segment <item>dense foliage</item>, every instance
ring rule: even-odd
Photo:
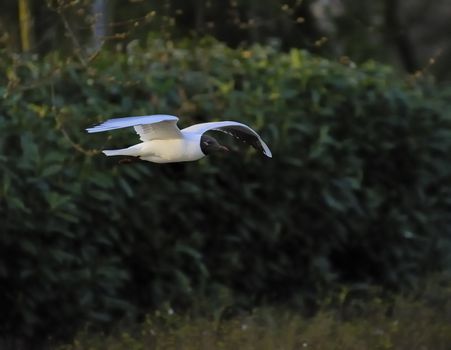
[[[214,42],[167,44],[151,39],[145,49],[131,43],[125,52],[103,52],[86,65],[53,55],[42,60],[3,55],[1,61],[0,92],[4,98],[0,108],[0,214],[2,218],[0,240],[0,332],[38,338],[48,334],[63,336],[84,322],[107,322],[117,317],[139,315],[166,301],[181,308],[200,296],[213,299],[227,289],[248,303],[293,300],[301,306],[311,306],[339,282],[362,286],[376,284],[397,288],[413,287],[423,273],[443,267],[449,245],[450,176],[451,124],[444,100],[434,88],[400,80],[389,68],[370,62],[356,68],[352,62],[334,63],[295,49],[283,54],[270,47],[255,46],[246,50],[233,50]],[[129,129],[108,134],[86,135],[83,128],[108,117],[156,113],[182,115],[180,124],[221,119],[240,120],[259,130],[274,152],[270,160],[244,147],[231,156],[212,156],[199,162],[169,165],[143,164],[117,165],[117,159],[101,156],[97,149],[122,147],[137,140]]]
[[[15,52],[32,52],[42,54],[56,50],[70,54],[75,46],[80,53],[91,53],[101,47],[114,47],[135,40],[145,41],[149,32],[159,32],[159,36],[168,40],[178,38],[212,36],[232,47],[257,43],[277,43],[286,50],[293,47],[302,48],[331,59],[342,55],[360,63],[370,58],[391,64],[409,73],[424,71],[434,74],[437,80],[449,83],[450,77],[448,63],[451,59],[451,45],[448,39],[451,28],[448,0],[437,0],[433,2],[422,0],[403,1],[399,0],[307,0],[261,0],[257,1],[241,0],[162,0],[156,1],[118,0],[113,1],[95,0],[72,0],[22,1],[5,0],[0,3],[0,46]]]

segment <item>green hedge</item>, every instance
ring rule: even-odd
[[[337,283],[365,285],[375,284],[397,288],[415,286],[420,275],[443,267],[449,249],[451,192],[450,187],[451,126],[445,101],[434,87],[401,80],[390,68],[370,62],[358,67],[327,61],[296,49],[284,54],[269,47],[256,46],[243,50],[232,50],[216,42],[181,42],[176,45],[151,39],[144,49],[131,44],[125,52],[103,52],[86,66],[55,54],[41,60],[1,54],[0,93],[4,98],[0,106],[0,214],[2,218],[0,241],[0,330],[4,334],[40,338],[44,335],[65,336],[85,322],[106,322],[122,317],[139,315],[166,301],[183,307],[199,297],[213,298],[225,287],[248,302],[273,302],[293,300],[306,307],[324,296]],[[156,113],[180,114],[182,127],[200,121],[229,119],[246,122],[260,132],[273,151],[274,159],[267,159],[252,150],[242,149],[232,156],[215,156],[193,163],[167,165],[147,164],[124,166],[98,153],[101,148],[123,147],[138,140],[129,129],[108,134],[87,135],[83,129],[109,117]]]

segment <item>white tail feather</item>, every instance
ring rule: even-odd
[[[103,153],[107,156],[113,156],[124,155],[128,155],[127,152],[123,152],[126,150],[124,149],[121,149],[117,150],[103,150],[102,153]]]
[[[102,152],[107,156],[121,156],[119,155],[126,156],[140,156],[141,146],[141,144],[136,144],[138,145],[134,145],[127,148],[114,150],[103,150]]]

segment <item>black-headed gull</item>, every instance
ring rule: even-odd
[[[104,150],[103,153],[108,156],[126,156],[157,163],[165,163],[191,161],[198,160],[215,151],[228,150],[225,146],[219,144],[215,138],[204,134],[208,131],[214,130],[226,133],[251,145],[268,157],[272,157],[270,149],[255,131],[246,125],[238,122],[230,121],[211,122],[196,124],[181,130],[177,127],[178,117],[170,115],[152,115],[148,116],[138,116],[110,119],[96,126],[86,129],[90,133],[101,132],[133,126],[135,130],[140,137],[141,143],[123,149],[111,150]]]

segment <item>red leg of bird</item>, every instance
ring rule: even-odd
[[[130,156],[126,156],[128,157],[122,158],[123,159],[119,160],[119,164],[129,164],[139,162],[142,160],[138,157]]]

